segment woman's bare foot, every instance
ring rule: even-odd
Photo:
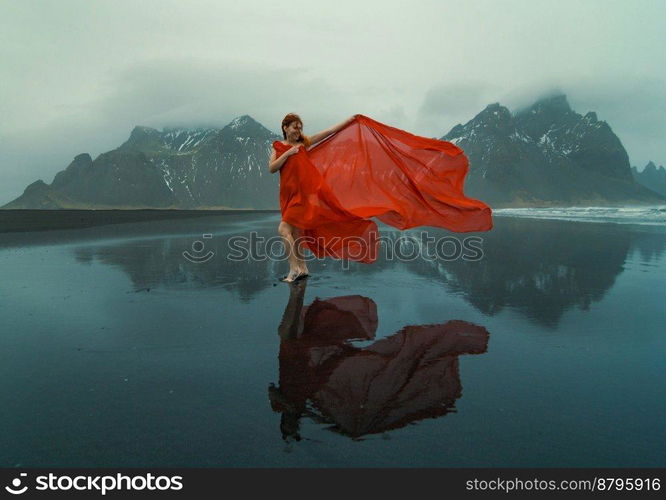
[[[298,271],[290,271],[287,275],[280,278],[280,281],[290,283],[295,281],[300,278],[299,277],[300,275]]]
[[[298,269],[297,270],[297,279],[299,279],[304,278],[309,276],[309,272],[307,268],[308,267],[302,267]]]
[[[280,278],[280,281],[289,283],[293,282],[309,277],[309,273],[308,273],[307,269],[304,271],[300,270],[292,272],[290,271],[287,275]]]

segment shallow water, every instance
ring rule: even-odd
[[[229,260],[230,238],[251,234],[275,240],[278,214],[232,214],[191,219],[150,221],[63,230],[0,235],[0,427],[0,466],[502,466],[666,466],[663,387],[666,381],[665,299],[666,231],[663,227],[498,217],[490,233],[458,234],[430,228],[430,236],[481,237],[482,259],[429,260],[412,240],[397,240],[422,254],[402,261],[383,252],[378,262],[368,265],[326,260],[310,262],[311,278],[292,287],[275,280],[288,269],[284,260]],[[420,235],[423,228],[399,233],[383,227],[384,236]]]

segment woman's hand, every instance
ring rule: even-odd
[[[291,156],[297,153],[298,153],[299,149],[300,149],[300,145],[298,146],[293,146],[288,150],[286,152],[287,157]]]

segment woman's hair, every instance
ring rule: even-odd
[[[303,123],[298,114],[290,113],[286,115],[282,121],[282,125],[281,129],[283,134],[283,138],[286,139],[286,133],[284,129],[294,122],[300,122],[302,127]],[[309,137],[301,133],[299,140],[303,142],[306,147],[310,146],[311,142]]]

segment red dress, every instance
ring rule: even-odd
[[[288,158],[280,171],[280,204],[283,220],[303,230],[302,246],[309,249],[318,257],[330,257],[370,263],[376,260],[379,243],[377,224],[369,218],[374,217],[389,225],[401,229],[423,226],[441,227],[456,232],[487,231],[493,228],[491,208],[482,202],[463,195],[463,184],[470,164],[462,149],[449,142],[423,137],[383,124],[363,115],[358,116],[341,130],[308,149],[300,145],[299,152]],[[278,158],[292,146],[276,140],[273,144]]]

